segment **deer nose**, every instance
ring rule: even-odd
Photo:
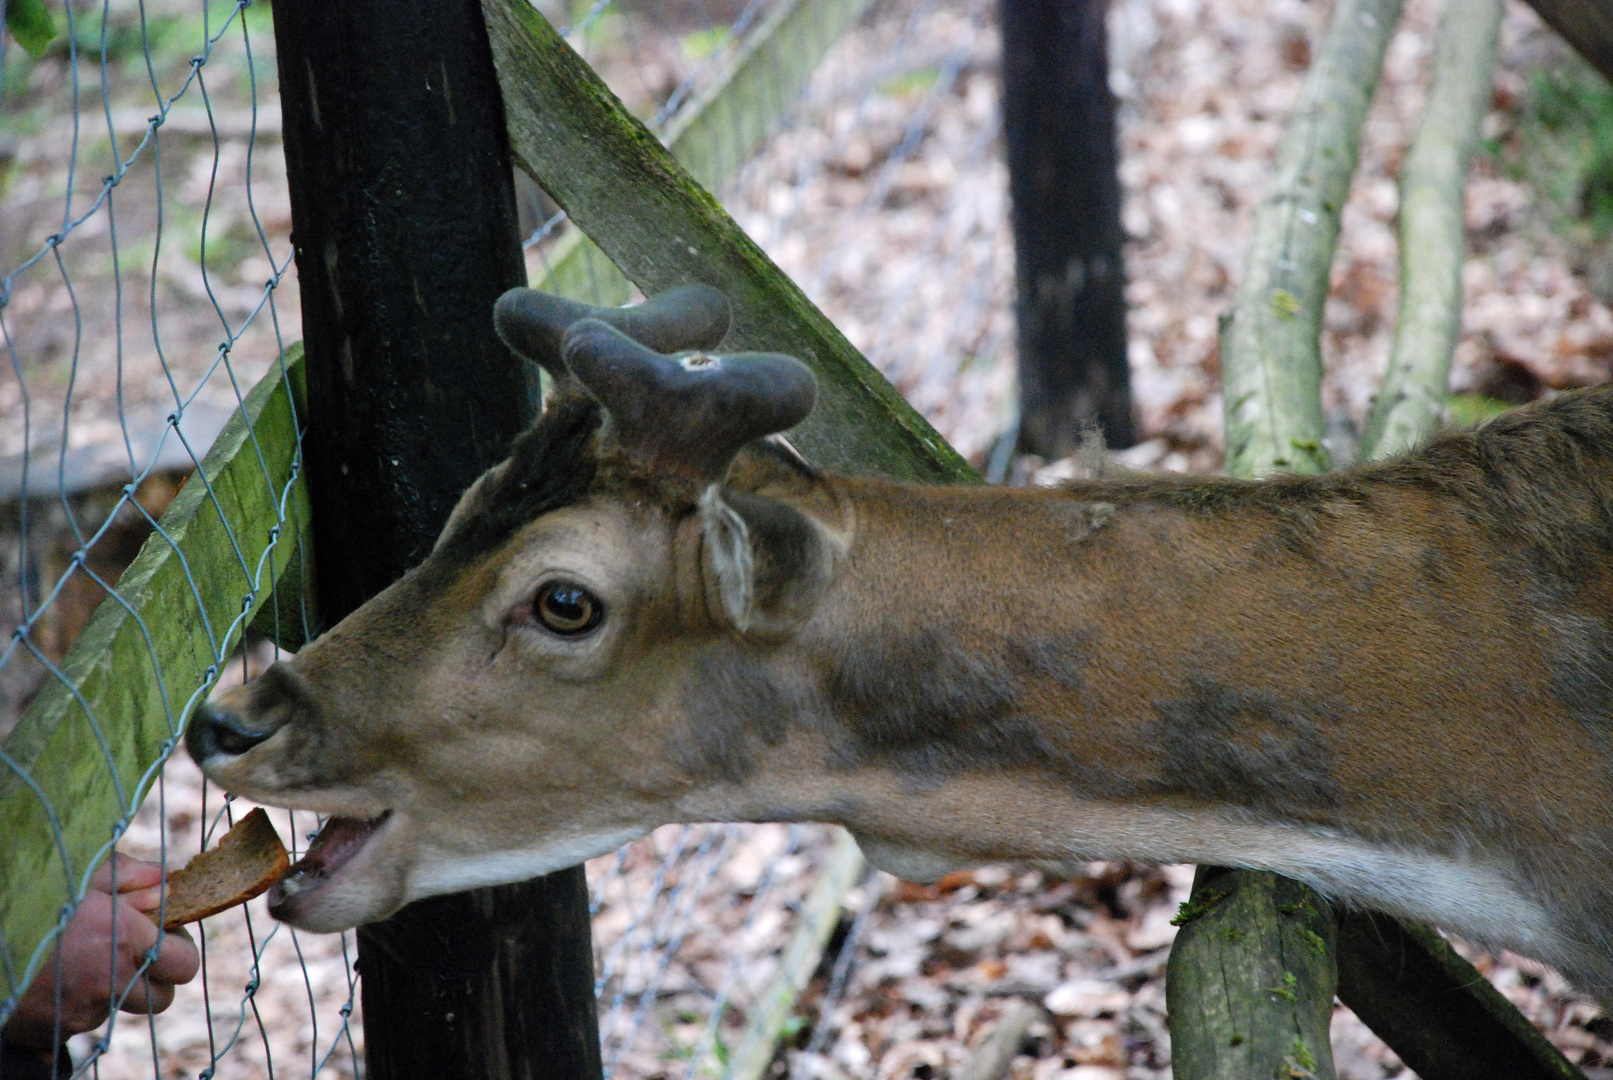
[[[204,703],[196,707],[185,735],[186,747],[192,758],[199,764],[216,754],[240,755],[268,739],[274,731],[254,731],[237,715]]]

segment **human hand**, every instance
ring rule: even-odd
[[[134,1013],[162,1012],[172,1002],[176,985],[191,981],[199,967],[199,954],[188,932],[163,933],[152,919],[160,905],[163,870],[159,864],[115,854],[92,875],[90,887],[64,931],[53,956],[45,962],[4,1027],[4,1038],[10,1046],[50,1051],[70,1036],[97,1028],[108,1016],[112,1002],[129,984],[152,946],[162,942],[142,982],[130,991],[121,1010]],[[116,867],[116,895],[113,891],[113,863]]]

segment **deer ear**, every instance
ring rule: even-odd
[[[795,633],[810,616],[832,580],[839,547],[827,529],[808,514],[782,501],[742,492],[723,492],[715,483],[707,488],[700,501],[706,587],[714,610],[720,610],[735,630],[748,637],[779,638]]]

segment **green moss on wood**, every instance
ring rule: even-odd
[[[1167,994],[1172,1040],[1173,1074],[1181,1080],[1249,1080],[1256,1077],[1287,1076],[1296,1064],[1315,1077],[1333,1077],[1328,1037],[1334,981],[1331,945],[1334,930],[1330,913],[1305,886],[1266,872],[1199,867],[1192,898],[1197,915],[1181,927],[1167,968]],[[1303,1062],[1294,1047],[1308,1048]]]
[[[246,396],[244,412],[231,417],[195,475],[182,487],[151,536],[60,665],[61,677],[49,680],[3,745],[6,762],[0,769],[0,921],[0,1003],[20,992],[64,910],[114,839],[114,824],[131,816],[154,777],[153,766],[176,746],[186,712],[232,649],[252,613],[269,597],[268,583],[286,572],[296,547],[289,530],[310,520],[306,490],[294,467],[298,459],[295,416],[302,413],[301,345],[288,349],[284,379],[279,364]]]

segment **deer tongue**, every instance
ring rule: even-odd
[[[270,889],[268,899],[271,909],[299,893],[318,886],[328,879],[363,847],[390,815],[390,811],[369,820],[333,816],[325,822],[303,857],[291,866],[285,876]]]

